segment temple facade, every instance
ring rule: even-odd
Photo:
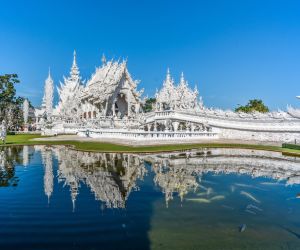
[[[202,98],[199,94],[197,87],[191,88],[182,73],[177,85],[168,70],[161,89],[156,91],[152,112],[143,112],[144,100],[142,96],[144,90],[138,90],[139,81],[133,79],[127,68],[127,60],[119,61],[111,60],[107,61],[103,55],[102,60],[102,65],[98,67],[87,82],[82,80],[76,58],[75,51],[69,77],[63,77],[63,81],[57,89],[59,101],[54,108],[53,99],[54,84],[50,72],[45,82],[45,92],[41,108],[36,110],[36,127],[40,129],[43,134],[58,134],[71,133],[101,139],[115,139],[137,141],[178,141],[178,137],[182,141],[193,141],[217,139],[230,139],[287,142],[300,140],[300,110],[289,106],[286,111],[279,110],[266,113],[244,113],[205,107]]]

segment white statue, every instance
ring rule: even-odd
[[[0,138],[1,139],[3,144],[5,144],[6,138],[7,133],[6,124],[5,120],[3,120],[1,125]]]

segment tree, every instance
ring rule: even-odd
[[[147,98],[143,107],[143,111],[146,112],[151,112],[153,110],[153,106],[156,102],[156,98]]]
[[[18,75],[16,74],[6,74],[4,75],[0,75],[0,121],[5,120],[9,129],[15,128],[22,125],[23,121],[23,116],[22,107],[24,100],[24,98],[20,97],[16,97],[16,93],[15,84],[19,83]]]
[[[264,104],[262,100],[258,99],[251,99],[253,100],[249,100],[248,104],[244,106],[239,105],[235,110],[235,112],[240,112],[251,113],[257,111],[255,112],[265,113],[269,112],[269,108]]]

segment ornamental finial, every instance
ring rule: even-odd
[[[76,51],[74,48],[73,57],[73,67],[78,65],[75,64],[77,64],[76,61]]]
[[[47,80],[48,80],[52,81],[51,72],[50,66],[49,65],[48,71],[48,75]]]
[[[106,58],[104,54],[104,52],[101,59],[103,65],[107,64],[106,63]]]
[[[167,74],[166,78],[170,80],[171,79],[170,70],[168,66],[167,70]]]
[[[185,84],[184,73],[183,72],[181,73],[180,84]]]

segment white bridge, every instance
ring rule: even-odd
[[[65,132],[73,132],[83,136],[94,138],[109,138],[135,140],[174,140],[178,139],[182,140],[203,139],[236,139],[266,141],[289,141],[300,140],[300,120],[292,118],[288,119],[284,117],[251,117],[247,118],[241,117],[234,117],[222,116],[214,114],[208,114],[204,112],[163,111],[147,113],[138,119],[130,120],[107,118],[96,119],[78,124],[65,124]]]

